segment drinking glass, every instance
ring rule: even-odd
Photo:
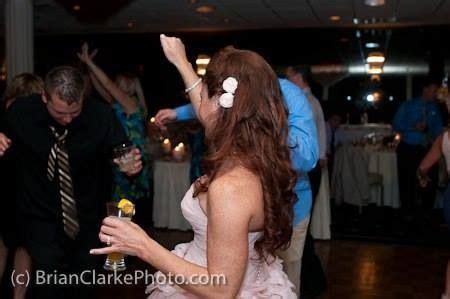
[[[103,267],[105,270],[114,271],[122,271],[126,270],[126,266],[125,261],[124,254],[120,253],[109,253],[107,257]],[[118,208],[118,202],[107,202],[107,215],[117,217],[124,221],[130,221],[134,213],[134,207],[128,211],[124,212],[122,209]]]
[[[113,158],[118,160],[118,165],[120,169],[121,172],[129,172],[133,170],[134,166],[134,161],[132,151],[137,148],[134,144],[128,143],[123,143],[113,149]]]

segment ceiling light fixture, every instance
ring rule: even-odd
[[[376,7],[385,5],[385,0],[364,0],[365,5],[373,7]]]
[[[369,49],[377,48],[381,46],[379,45],[381,44],[373,42],[369,42],[365,44],[365,47]]]
[[[334,22],[337,22],[341,20],[341,17],[336,15],[332,16],[330,16],[329,19]]]
[[[74,5],[73,8],[74,11],[79,11],[81,9],[80,5]]]
[[[378,75],[383,73],[383,71],[382,67],[371,67],[370,69],[369,67],[368,74],[374,75]]]
[[[198,68],[197,70],[197,74],[200,76],[204,76],[206,73],[206,68]]]
[[[353,24],[358,25],[359,23],[359,19],[357,18],[353,18]]]
[[[203,14],[208,14],[214,12],[215,8],[213,6],[209,5],[204,5],[200,6],[196,8],[196,12]]]
[[[199,54],[196,60],[197,70],[197,74],[201,76],[204,76],[206,73],[206,69],[211,59],[208,55],[203,54]]]
[[[379,52],[370,52],[366,60],[368,64],[369,63],[383,63],[385,62],[385,58],[383,53]]]
[[[199,55],[199,56],[196,60],[196,64],[199,65],[208,65],[210,61],[210,58],[208,56],[204,55]]]

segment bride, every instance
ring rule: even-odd
[[[274,255],[276,251],[288,245],[292,232],[294,195],[293,189],[297,176],[291,165],[289,148],[287,144],[287,117],[276,75],[264,59],[254,52],[226,47],[213,56],[203,79],[199,79],[186,56],[185,48],[180,39],[161,35],[161,44],[166,57],[178,70],[186,86],[186,90],[198,117],[205,129],[208,151],[204,161],[205,175],[190,187],[181,203],[182,214],[193,225],[194,239],[189,243],[177,245],[172,252],[160,245],[135,224],[110,217],[105,219],[99,235],[101,241],[112,246],[92,250],[91,254],[105,254],[117,252],[136,256],[159,270],[156,277],[177,277],[176,281],[164,284],[160,278],[146,289],[152,298],[296,298],[293,285],[282,270],[281,260]],[[193,283],[192,278],[209,277],[220,275],[226,278],[226,283],[209,283],[202,278],[202,284]]]

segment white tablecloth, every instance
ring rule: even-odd
[[[322,168],[321,182],[319,190],[315,203],[311,220],[310,229],[313,239],[329,240],[331,237],[330,227],[331,223],[330,200],[329,179],[328,172],[328,168]]]
[[[392,134],[392,129],[391,125],[387,124],[367,124],[365,125],[342,125],[336,130],[335,137],[335,145],[351,143],[353,141],[359,141],[364,137],[370,134],[375,134],[378,136],[388,136]]]
[[[397,163],[397,156],[395,151],[368,151],[369,155],[369,172],[374,173],[380,173],[383,177],[383,184],[384,192],[383,201],[384,201],[383,205],[395,208],[399,208],[401,204],[400,205],[399,190],[398,172]],[[379,205],[381,205],[381,197],[376,193],[377,191],[372,189],[371,194],[371,202],[375,202]]]
[[[338,149],[335,155],[333,179],[331,190],[337,204],[344,202],[354,205],[360,205],[364,206],[370,203],[375,203],[381,206],[381,197],[379,192],[380,188],[370,188],[369,181],[369,173],[374,173],[381,174],[383,178],[383,205],[395,208],[400,208],[398,180],[397,161],[396,151],[390,150],[375,150],[372,148],[365,148],[346,145]]]
[[[153,210],[153,218],[155,227],[183,230],[188,230],[192,228],[182,215],[180,204],[183,198],[190,185],[190,179],[189,175],[190,167],[190,162],[182,162],[154,161],[154,187]]]

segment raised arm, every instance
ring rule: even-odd
[[[89,72],[89,75],[91,79],[93,85],[95,89],[100,95],[104,100],[111,104],[115,101],[114,100],[110,93],[109,94],[98,80],[96,76],[91,72]]]
[[[201,98],[200,94],[202,86],[201,82],[201,78],[199,78],[192,66],[187,59],[185,47],[181,40],[178,38],[162,35],[160,36],[161,44],[162,48],[167,59],[176,67],[180,74],[183,80],[190,99],[191,103],[197,117],[200,104]]]
[[[79,59],[87,65],[90,71],[96,78],[101,84],[104,88],[112,97],[114,99],[120,103],[124,109],[124,111],[128,114],[134,113],[137,109],[137,105],[135,101],[118,87],[103,71],[103,70],[96,65],[89,54],[89,49],[87,43],[83,44],[81,53],[78,54]]]

